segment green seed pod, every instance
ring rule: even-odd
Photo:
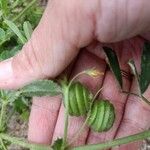
[[[79,116],[87,114],[88,111],[90,107],[90,104],[92,100],[92,95],[86,87],[84,86],[79,82],[75,82],[74,84],[73,82],[69,89],[69,95],[68,93],[69,97],[68,102],[69,109],[68,112],[69,110],[69,115],[74,116]],[[65,103],[66,105],[66,102]]]
[[[88,125],[95,131],[98,132],[108,131],[113,125],[115,120],[115,110],[113,105],[107,100],[97,100],[99,101],[95,101],[91,109],[91,111],[89,115]]]

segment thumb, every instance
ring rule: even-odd
[[[56,76],[71,62],[78,52],[78,48],[87,44],[91,40],[88,38],[82,40],[82,36],[79,35],[80,31],[84,29],[78,26],[84,23],[83,19],[80,18],[80,16],[76,18],[71,18],[74,9],[79,6],[74,5],[66,6],[61,1],[54,0],[49,3],[41,20],[38,26],[35,30],[30,40],[25,44],[20,53],[10,59],[0,63],[0,88],[4,88],[13,89],[18,88],[32,81],[33,80],[47,78],[49,77],[52,78]],[[90,37],[90,30],[85,35],[86,37]],[[67,13],[71,11],[72,13]],[[77,21],[79,24],[77,26]],[[85,25],[88,27],[89,25]]]

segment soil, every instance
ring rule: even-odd
[[[24,120],[20,119],[19,114],[14,114],[11,118],[9,123],[8,126],[8,133],[13,136],[27,139],[27,131],[28,125],[27,121],[22,121]],[[8,148],[8,150],[26,150],[22,148],[21,148],[18,146],[11,144]]]

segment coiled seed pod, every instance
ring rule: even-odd
[[[97,100],[99,101],[95,101],[91,109],[91,111],[89,115],[88,125],[94,130],[94,131],[99,132],[107,131],[112,127],[115,120],[115,110],[113,105],[107,100]]]
[[[90,104],[92,100],[92,95],[86,87],[84,86],[79,82],[75,82],[74,84],[73,82],[69,89],[69,95],[68,93],[69,97],[68,102],[69,109],[68,107],[69,115],[74,116],[78,116],[85,115],[88,111],[90,107]],[[66,104],[66,103],[67,102],[63,103]]]

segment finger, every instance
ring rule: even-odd
[[[86,47],[87,50],[97,56],[102,59],[105,59],[105,55],[102,47],[103,45],[101,43],[97,41],[93,41],[88,47]]]
[[[147,33],[140,35],[145,39],[150,41],[150,32]]]
[[[28,140],[35,143],[44,144],[50,144],[51,142],[54,129],[58,114],[60,108],[61,100],[60,96],[55,96],[57,97],[45,97],[39,98],[37,97],[33,99],[33,102],[30,115],[29,122],[28,136]]]
[[[46,97],[34,97],[33,100],[31,111],[29,119],[28,139],[28,140],[35,143],[46,144],[50,144],[52,139],[52,137],[57,119],[61,103],[61,96],[48,97],[48,96]],[[68,68],[63,72],[62,76],[65,75],[69,77],[73,66],[74,66],[74,62],[72,62]]]
[[[120,127],[117,134],[116,138],[130,135],[135,134],[144,130],[148,129],[150,126],[150,120],[149,118],[150,114],[150,110],[149,106],[142,101],[138,98],[134,96],[130,95],[127,102],[125,110],[125,113]],[[137,67],[139,71],[140,69],[140,65],[141,49],[141,41],[133,41],[134,51],[133,56]],[[141,142],[137,143],[137,142],[133,144],[129,144],[115,149],[124,150],[135,150],[139,149],[140,143]],[[136,93],[138,93],[138,87],[137,82],[134,78],[133,84],[132,82],[131,92]],[[150,99],[150,86],[145,93],[144,96],[148,99]]]
[[[51,78],[55,77],[61,73],[68,65],[74,58],[77,54],[80,47],[83,47],[89,44],[91,40],[93,35],[92,33],[93,25],[92,21],[88,17],[87,13],[80,14],[80,11],[75,11],[80,9],[81,11],[84,6],[74,1],[72,3],[65,1],[61,1],[53,0],[55,1],[50,1],[40,22],[38,26],[33,33],[31,38],[27,44],[23,47],[22,51],[12,58],[6,61],[0,63],[0,88],[8,88],[12,89],[14,88],[18,88],[32,81],[33,80],[46,78],[50,77]]]
[[[0,88],[18,88],[32,81],[32,80],[41,79],[49,77],[51,78],[55,77],[63,71],[66,66],[70,63],[77,54],[80,48],[87,46],[91,41],[95,38],[101,42],[112,42],[119,41],[126,38],[132,37],[142,32],[146,32],[149,27],[150,20],[148,15],[149,13],[149,7],[150,3],[146,0],[134,4],[134,0],[127,4],[126,1],[120,1],[117,6],[114,0],[111,4],[106,1],[95,0],[91,2],[90,0],[85,3],[81,1],[76,2],[75,0],[65,0],[61,1],[57,0],[49,1],[49,2],[45,12],[38,26],[35,30],[29,42],[25,45],[20,53],[11,59],[7,61],[0,63],[0,70],[3,70],[3,73],[0,73]],[[123,31],[122,29],[122,25],[125,21],[126,25]],[[137,9],[136,13],[132,13],[133,9]],[[132,6],[127,8],[129,9],[127,11],[126,6]],[[106,24],[106,22],[111,22],[111,24]],[[138,16],[140,11],[141,17]],[[124,13],[119,13],[117,13],[121,11]],[[129,16],[125,14],[128,12]],[[102,9],[102,12],[98,11]]]
[[[123,115],[124,108],[125,102],[126,104],[127,95],[122,94],[120,88],[116,82],[115,78],[113,74],[113,73],[108,70],[106,73],[106,74],[103,85],[103,89],[101,93],[100,98],[108,99],[114,105],[115,109],[116,117],[115,122],[113,126],[109,131],[101,133],[98,133],[91,130],[89,133],[89,136],[87,140],[87,143],[93,144],[95,143],[99,143],[106,140],[110,140],[114,138],[115,135]],[[126,63],[127,63],[129,58],[131,57],[130,48],[127,44],[129,43],[127,41],[123,43],[118,45],[117,48],[115,45],[115,49],[117,49],[118,58],[120,58],[120,64],[123,71],[127,72],[128,75],[129,73],[129,69]],[[125,91],[129,91],[130,85],[130,80],[127,76],[123,77],[123,88]]]
[[[84,70],[95,67],[97,69],[103,72],[105,72],[106,66],[104,62],[96,56],[86,51],[83,51],[80,55],[78,60],[75,66],[75,68],[72,75],[73,76],[78,73]],[[96,78],[92,78],[88,76],[84,75],[82,75],[77,79],[85,85],[94,93],[99,89],[100,89],[104,76],[100,76]],[[85,120],[85,118],[83,117],[69,117],[69,121],[68,136],[68,140],[69,142],[72,141],[74,135],[79,129]],[[58,118],[54,133],[53,141],[59,137],[63,137],[64,118],[64,108],[63,104],[62,104]],[[88,128],[86,127],[85,129],[79,137],[74,144],[75,145],[80,145],[85,143],[88,132]]]

